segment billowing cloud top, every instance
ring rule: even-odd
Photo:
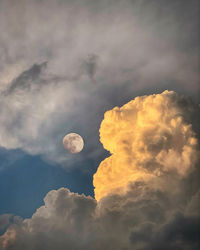
[[[138,97],[126,104],[120,108],[118,107],[106,112],[100,128],[100,139],[105,149],[109,150],[112,155],[101,163],[94,177],[95,197],[98,200],[107,194],[120,191],[127,186],[129,182],[140,180],[149,180],[157,176],[161,176],[172,173],[182,176],[191,171],[196,161],[197,149],[197,140],[191,126],[193,125],[188,122],[188,116],[192,107],[189,101],[179,96],[174,91],[164,91],[162,94]]]
[[[33,214],[32,218],[17,222],[9,227],[4,235],[0,237],[0,247],[5,250],[33,250],[44,249],[53,250],[57,249],[62,250],[68,249],[73,250],[125,250],[151,250],[160,249],[164,250],[175,249],[186,250],[190,249],[197,250],[200,244],[198,235],[200,226],[199,207],[199,174],[198,141],[192,127],[193,123],[192,118],[194,107],[189,100],[170,91],[166,91],[160,94],[138,97],[120,108],[117,107],[105,113],[105,116],[100,128],[101,140],[105,148],[111,152],[111,156],[101,163],[94,177],[95,193],[96,199],[73,193],[65,188],[49,191],[44,200],[44,205]]]

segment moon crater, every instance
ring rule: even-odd
[[[70,153],[75,154],[81,152],[84,146],[84,142],[82,137],[78,134],[74,133],[70,133],[66,135],[63,139],[63,144],[64,146]]]

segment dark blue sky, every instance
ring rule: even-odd
[[[30,217],[36,209],[43,204],[43,199],[48,191],[62,187],[68,187],[71,191],[93,196],[93,192],[92,177],[96,167],[94,165],[93,160],[87,160],[78,165],[74,166],[71,170],[67,171],[57,166],[49,164],[43,160],[42,160],[40,156],[31,156],[26,154],[20,155],[22,152],[18,151],[12,151],[8,153],[10,157],[17,154],[21,157],[8,167],[0,171],[0,214],[9,213],[25,217]],[[6,156],[4,149],[0,156],[1,163],[3,163]],[[85,173],[84,169],[91,169]]]

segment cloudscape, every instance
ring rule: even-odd
[[[199,157],[197,153],[199,147],[197,139],[192,127],[191,113],[196,110],[187,99],[179,96],[174,92],[166,91],[160,94],[138,97],[121,107],[117,107],[105,113],[100,130],[101,140],[105,148],[110,150],[112,155],[101,162],[94,177],[95,199],[89,196],[76,194],[65,188],[50,191],[44,199],[44,205],[37,209],[31,219],[26,219],[10,226],[0,239],[0,243],[3,249],[198,249],[198,229],[200,225],[198,204],[199,188],[199,181],[196,176],[198,171]]]
[[[200,246],[200,136],[199,31],[199,4],[197,0],[186,1],[182,0],[73,0],[1,0],[0,5],[0,183],[0,249],[5,250],[171,250],[197,250]]]

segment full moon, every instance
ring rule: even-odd
[[[82,137],[78,134],[74,133],[69,133],[71,134],[67,134],[63,139],[63,144],[66,149],[71,153],[75,154],[80,152],[80,150],[81,152],[84,146],[84,142]]]

